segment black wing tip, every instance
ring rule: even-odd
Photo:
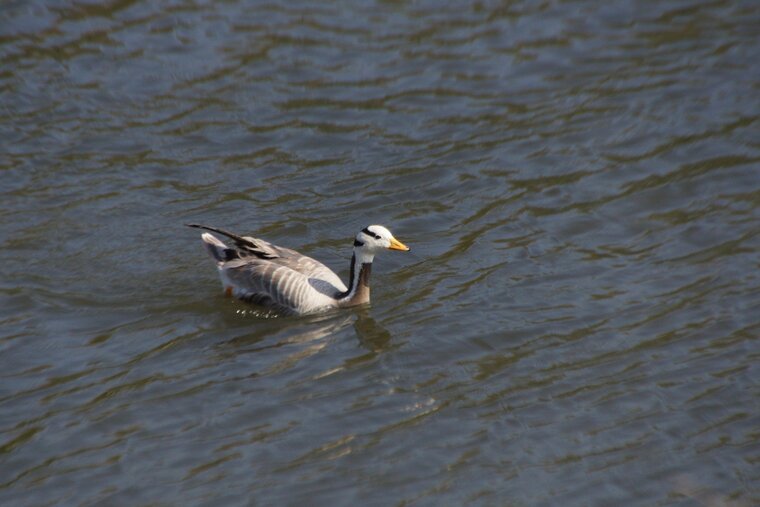
[[[255,255],[261,258],[271,259],[279,256],[261,251],[257,246],[255,242],[251,240],[223,229],[192,223],[186,223],[185,225],[189,227],[201,229],[226,236],[233,240],[239,248],[247,249]]]
[[[234,235],[218,228],[195,223],[186,223],[185,226],[209,231],[230,236],[234,236]]]

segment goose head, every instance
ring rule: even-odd
[[[384,250],[410,251],[408,247],[396,239],[387,228],[379,225],[371,225],[361,230],[356,236],[354,242],[353,255],[351,260],[348,290],[340,295],[341,305],[346,306],[368,303],[370,299],[369,279],[374,256]]]
[[[384,250],[389,250],[410,251],[408,247],[396,239],[388,229],[380,225],[371,225],[361,230],[356,236],[354,243],[354,250],[358,253],[366,257],[374,257],[374,255]]]

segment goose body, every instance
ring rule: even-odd
[[[385,227],[377,225],[368,226],[358,233],[355,238],[348,285],[344,284],[338,275],[317,260],[290,249],[277,246],[263,240],[249,236],[242,236],[217,228],[196,224],[187,226],[203,229],[228,238],[234,243],[229,246],[215,236],[207,232],[202,234],[201,238],[209,254],[215,261],[226,293],[242,300],[274,309],[282,313],[301,315],[324,311],[334,308],[347,307],[368,303],[370,299],[369,279],[375,254],[387,249],[405,251],[410,249],[394,238]]]

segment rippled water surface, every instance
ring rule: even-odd
[[[622,505],[760,505],[760,8],[755,1],[336,2],[86,1],[4,1],[0,20],[0,505]],[[308,318],[263,318],[250,307],[224,297],[213,265],[187,222],[201,222],[259,236],[317,257],[346,278],[353,237],[367,223],[384,223],[413,251],[378,256],[373,272],[373,302],[367,307]]]

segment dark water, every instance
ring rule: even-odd
[[[760,503],[760,8],[755,1],[341,2],[4,1],[0,10],[0,505],[611,505],[748,506]],[[371,307],[318,317],[262,319],[243,304],[227,300],[190,220],[251,233],[318,257],[346,277],[353,235],[369,222],[386,225],[413,250],[376,259]]]

